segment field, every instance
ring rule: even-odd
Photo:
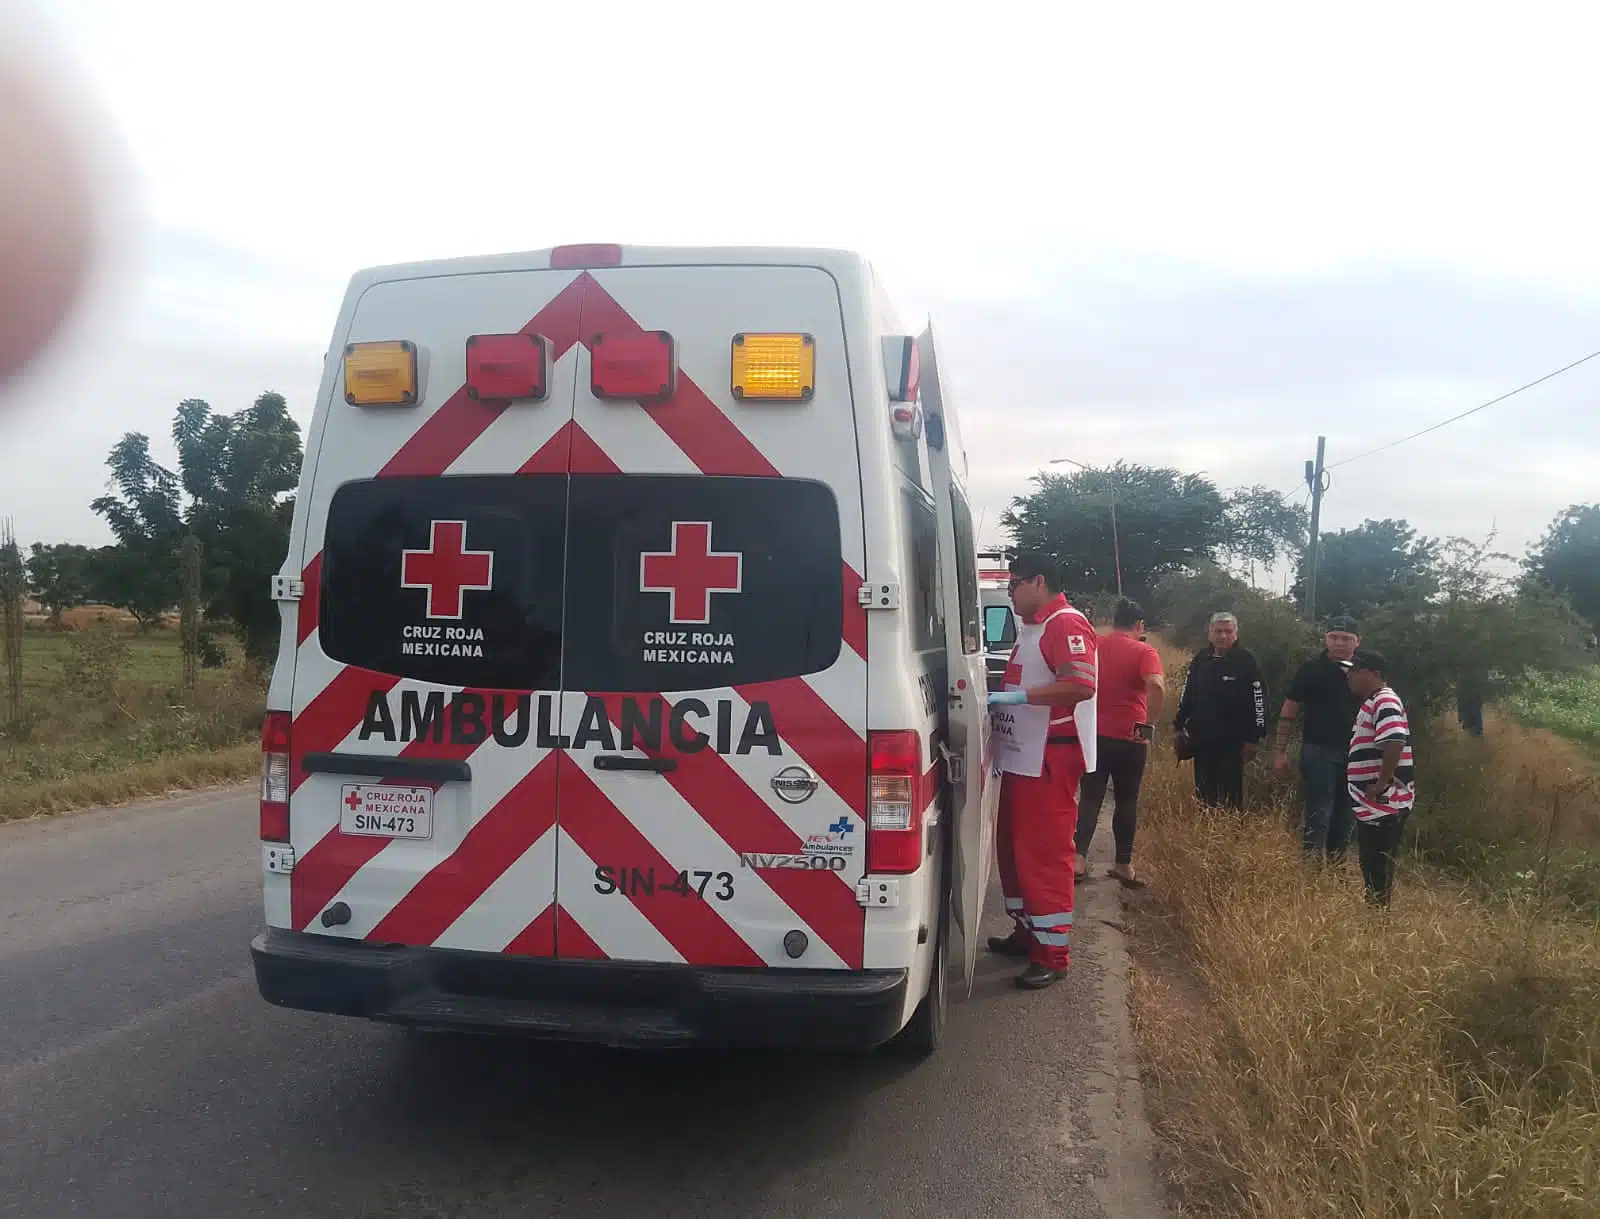
[[[1419,799],[1391,911],[1367,909],[1354,865],[1315,868],[1299,857],[1295,793],[1259,766],[1252,769],[1252,810],[1242,816],[1201,810],[1193,800],[1190,773],[1163,748],[1152,757],[1141,807],[1137,860],[1151,883],[1131,900],[1136,950],[1134,1013],[1152,1119],[1169,1149],[1166,1166],[1185,1214],[1312,1219],[1323,1216],[1584,1217],[1600,1215],[1600,803],[1592,754],[1568,741],[1491,714],[1483,739],[1468,738],[1451,722],[1431,726],[1419,741]]]
[[[105,803],[247,777],[259,764],[257,743],[264,692],[261,684],[234,661],[220,670],[202,670],[196,690],[186,697],[182,689],[182,660],[176,631],[139,632],[126,622],[86,620],[76,630],[55,631],[33,624],[24,633],[23,707],[19,723],[0,726],[0,820]]]
[[[1600,666],[1594,666],[1584,672],[1570,675],[1535,674],[1524,680],[1506,701],[1506,709],[1527,724],[1545,728],[1566,738],[1600,746]]]

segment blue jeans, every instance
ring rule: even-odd
[[[1354,821],[1346,774],[1347,754],[1345,750],[1304,742],[1301,754],[1301,771],[1304,796],[1303,847],[1308,853],[1321,851],[1334,858],[1342,857],[1349,843]]]

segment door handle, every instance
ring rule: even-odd
[[[593,759],[593,767],[598,770],[629,771],[667,773],[676,769],[678,764],[676,759],[668,758],[638,758],[624,755],[608,754],[600,754]]]
[[[396,780],[449,781],[470,782],[472,775],[470,765],[463,760],[370,755],[346,752],[318,752],[306,754],[302,760],[302,767],[306,774],[322,774],[392,781]]]

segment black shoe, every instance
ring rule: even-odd
[[[1020,988],[1034,990],[1042,990],[1067,976],[1067,970],[1053,970],[1033,962],[1016,978],[1016,985]]]
[[[1030,949],[1025,939],[1016,933],[1006,936],[992,936],[988,938],[987,945],[990,951],[1003,956],[1022,958],[1028,956]]]

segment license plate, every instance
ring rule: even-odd
[[[385,784],[344,784],[341,796],[340,828],[344,834],[409,839],[429,839],[432,835],[433,790],[425,787]]]

